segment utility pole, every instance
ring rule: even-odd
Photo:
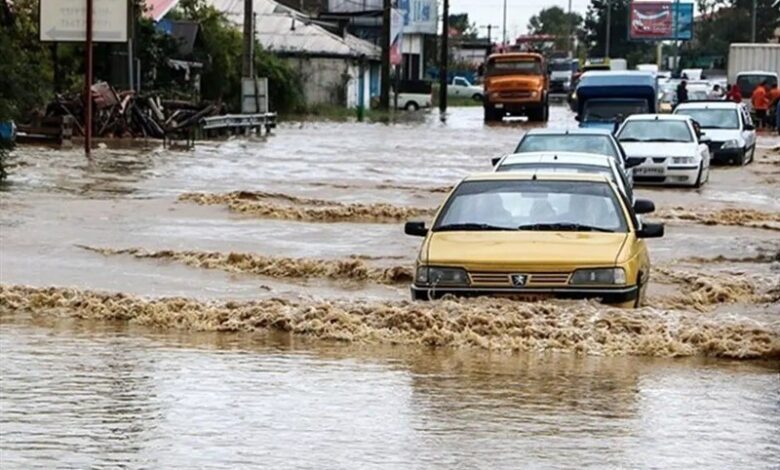
[[[253,70],[253,45],[254,41],[253,32],[253,0],[244,0],[243,44],[243,68],[242,66],[243,77],[251,77]]]
[[[499,28],[499,26],[497,25],[487,24],[489,25],[484,25],[479,27],[482,29],[487,29],[487,42],[489,47],[487,55],[489,55],[492,51],[492,46],[493,44],[492,39],[493,35],[492,32],[493,28]]]
[[[756,44],[757,34],[757,0],[753,0],[752,5],[752,11],[751,34],[751,42]]]
[[[503,38],[502,45],[505,47],[507,44],[507,0],[504,0],[503,5]]]
[[[391,27],[391,0],[383,0],[382,30],[381,43],[382,51],[380,101],[380,109],[387,111],[390,106],[390,49],[391,45],[390,41]]]
[[[610,54],[611,30],[611,0],[607,0],[607,5],[606,28],[606,35],[605,54],[605,58],[609,60]]]
[[[567,41],[567,54],[569,59],[573,59],[573,30],[572,7],[572,0],[568,0],[568,13],[567,24],[568,28]]]
[[[86,0],[86,33],[85,56],[85,124],[84,147],[85,153],[88,159],[91,157],[92,135],[92,102],[91,89],[93,77],[93,0]]]
[[[443,0],[443,19],[440,64],[440,78],[439,100],[440,118],[444,121],[447,108],[447,95],[448,73],[448,46],[449,24],[449,0]]]

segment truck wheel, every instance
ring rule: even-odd
[[[408,102],[405,107],[405,110],[410,111],[416,111],[419,109],[419,105],[416,102],[412,101],[410,102]]]
[[[545,104],[542,111],[542,117],[541,121],[544,122],[548,122],[549,120],[549,103],[545,103]]]
[[[745,151],[741,151],[738,155],[735,162],[736,166],[744,166],[746,161],[747,156],[747,152]]]
[[[503,120],[503,115],[498,111],[493,108],[486,106],[484,109],[484,122],[495,122]]]
[[[483,98],[484,97],[480,94],[477,93],[472,96],[472,99],[477,102],[482,102]]]
[[[544,122],[544,107],[540,107],[538,108],[533,108],[527,111],[527,115],[530,122]]]

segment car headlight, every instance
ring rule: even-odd
[[[742,147],[737,139],[730,139],[725,142],[722,146],[723,149],[730,149]]]
[[[445,268],[425,266],[418,266],[415,278],[417,284],[422,285],[469,285],[469,280],[468,275],[465,270],[458,268]]]
[[[625,285],[626,281],[626,276],[624,268],[603,268],[601,269],[582,269],[575,271],[570,281],[571,285]]]
[[[672,157],[672,163],[675,164],[679,164],[683,165],[688,164],[696,164],[695,157],[685,156],[687,157]]]

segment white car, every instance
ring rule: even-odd
[[[635,184],[658,184],[683,185],[699,187],[709,180],[710,154],[706,137],[700,135],[700,131],[690,117],[682,115],[655,115],[646,114],[629,116],[623,123],[616,135],[630,162],[634,163],[641,162],[633,170]]]
[[[712,160],[716,162],[728,162],[742,165],[754,161],[756,141],[756,130],[749,112],[744,104],[727,101],[717,102],[686,103],[677,107],[674,114],[690,116],[699,125],[710,142],[708,142]]]
[[[484,91],[483,87],[471,84],[465,77],[456,76],[448,86],[447,91],[448,96],[470,98],[476,101],[480,101],[483,99]]]
[[[602,174],[609,177],[632,204],[634,200],[632,184],[618,161],[613,157],[607,155],[573,152],[527,152],[507,155],[503,157],[494,165],[496,172],[513,171],[539,172],[584,173]]]

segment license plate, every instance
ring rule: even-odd
[[[640,167],[634,169],[636,175],[663,175],[665,171],[663,167],[654,167],[644,168]]]
[[[511,300],[523,302],[539,302],[547,300],[553,297],[548,294],[505,294],[501,297],[507,298]]]
[[[502,103],[497,103],[496,105],[495,103],[495,108],[498,109],[502,109],[504,108],[504,104]]]

